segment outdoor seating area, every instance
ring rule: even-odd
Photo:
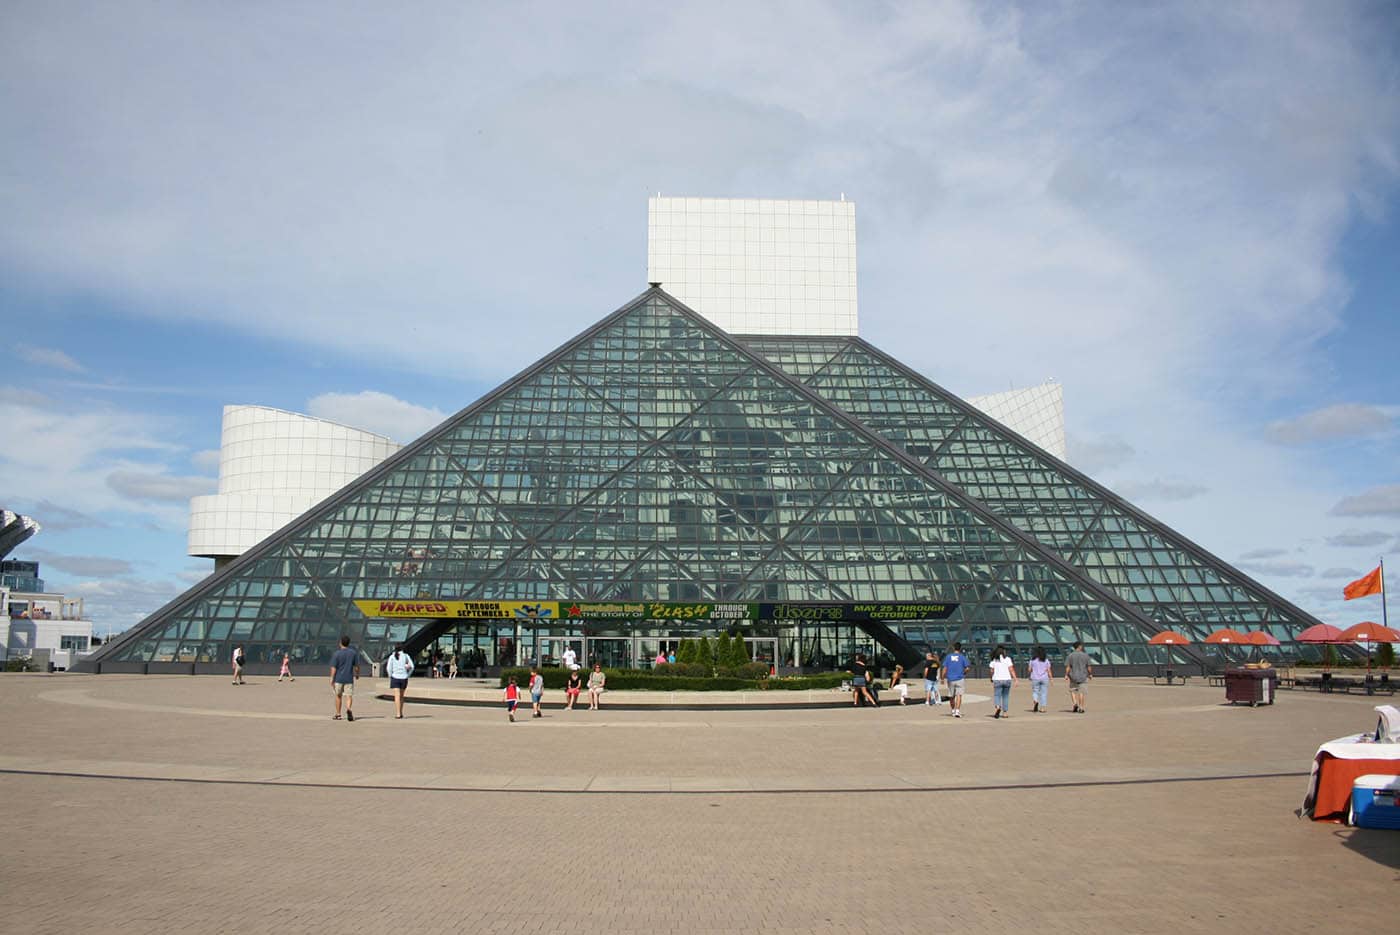
[[[1281,681],[1281,687],[1330,693],[1358,694],[1373,695],[1377,694],[1394,695],[1398,683],[1389,673],[1371,674],[1340,674],[1329,672],[1308,675],[1295,675],[1285,682]]]

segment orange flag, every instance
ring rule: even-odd
[[[1382,571],[1379,565],[1375,570],[1345,586],[1344,591],[1344,599],[1349,600],[1383,592],[1382,591]]]

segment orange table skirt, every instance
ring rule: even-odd
[[[1400,775],[1400,759],[1348,759],[1338,758],[1324,752],[1319,754],[1317,788],[1313,808],[1313,820],[1345,819],[1349,809],[1353,784],[1358,777],[1369,774]]]

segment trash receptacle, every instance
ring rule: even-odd
[[[1252,706],[1263,704],[1273,704],[1276,693],[1277,681],[1277,672],[1271,669],[1229,668],[1224,673],[1226,693],[1226,700],[1232,703],[1245,702]]]

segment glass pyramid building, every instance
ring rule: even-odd
[[[640,664],[684,636],[722,630],[743,632],[756,659],[811,666],[845,665],[850,651],[879,648],[907,664],[958,639],[976,654],[996,644],[1061,651],[1081,639],[1100,663],[1129,671],[1156,661],[1145,641],[1161,629],[1181,630],[1197,639],[1219,626],[1269,630],[1284,643],[1315,619],[857,337],[735,337],[654,287],[283,528],[101,649],[84,666],[101,671],[222,671],[239,644],[256,670],[291,655],[296,664],[324,664],[344,633],[372,660],[401,643],[487,667],[550,657],[566,646],[610,665]]]

